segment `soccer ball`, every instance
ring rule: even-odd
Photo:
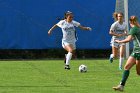
[[[79,72],[87,72],[87,66],[83,64],[79,66]]]

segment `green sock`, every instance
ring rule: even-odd
[[[126,80],[127,82],[127,79],[129,76],[130,71],[128,70],[124,70],[121,82],[120,84],[124,86],[125,86]]]

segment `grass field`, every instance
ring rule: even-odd
[[[21,61],[0,61],[0,93],[117,93],[119,92],[113,90],[112,87],[118,85],[120,80],[121,80],[122,73],[123,72],[118,70],[118,60],[115,60],[112,64],[108,62],[108,60],[104,59],[106,60],[72,60],[71,63],[71,70],[64,70],[64,65],[63,60],[47,60]],[[135,67],[133,67],[131,71],[130,76],[128,80],[125,88],[124,93],[136,93],[139,91],[140,85],[140,78],[136,74]],[[80,64],[86,64],[88,68],[88,72],[86,73],[81,73],[77,70]]]

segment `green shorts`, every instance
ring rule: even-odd
[[[136,53],[132,52],[130,56],[134,57],[136,60],[140,60],[140,53]]]

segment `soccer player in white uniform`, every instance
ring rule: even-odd
[[[126,43],[118,43],[114,41],[117,40],[121,40],[125,39],[125,38],[127,34],[127,26],[124,21],[123,18],[123,13],[116,13],[115,11],[114,16],[115,20],[116,20],[111,26],[109,34],[113,36],[112,37],[110,44],[111,42],[112,50],[112,54],[110,56],[110,62],[112,63],[113,62],[113,58],[116,58],[118,56],[118,49],[120,54],[119,55],[120,56],[119,59],[119,69],[122,70],[122,66],[124,59],[125,44]]]
[[[74,51],[76,48],[75,41],[76,43],[76,34],[75,27],[78,27],[82,29],[83,30],[87,30],[91,31],[92,29],[89,27],[85,27],[80,24],[80,23],[73,20],[73,13],[69,11],[67,11],[64,16],[64,20],[61,20],[51,28],[48,32],[48,34],[51,34],[52,30],[56,28],[56,27],[60,27],[62,30],[63,35],[62,42],[62,46],[67,52],[68,50],[68,52],[65,57],[66,57],[65,68],[66,69],[68,69],[69,71],[70,67],[70,61],[72,57],[72,55]]]

